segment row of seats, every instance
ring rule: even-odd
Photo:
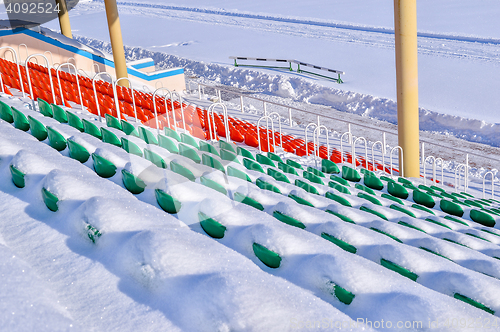
[[[257,154],[255,159],[259,160],[260,163],[256,161],[252,163],[250,162],[253,155],[249,151],[244,149],[240,147],[238,149],[241,155],[244,154],[248,155],[243,160],[243,162],[247,168],[251,169],[255,169],[259,167],[263,164],[269,166],[274,165],[272,160],[271,158],[277,159],[279,159],[278,155],[272,154],[267,155],[272,158],[259,154]],[[220,231],[224,228],[219,224],[218,226],[218,222],[210,218],[203,219],[201,224],[204,230],[209,234],[215,237],[221,237]],[[254,251],[257,256],[261,256],[263,262],[267,262],[267,266],[273,266],[277,267],[275,263],[282,260],[271,253],[267,252],[262,248],[258,246],[255,246]],[[138,183],[140,183],[140,179],[135,178],[129,174],[123,172],[123,183],[129,183],[128,188],[132,188],[132,192],[138,188],[142,188],[140,186],[133,187]],[[304,171],[302,175],[304,179],[308,181],[311,179],[316,180],[316,178],[312,177],[311,174],[318,178],[322,175],[324,178],[325,176],[321,171],[311,168],[307,170],[309,171]],[[402,274],[409,272],[409,271],[387,260],[381,260],[382,265],[394,270],[398,270]],[[274,211],[273,214],[277,219],[290,224],[294,224],[294,219],[278,211]],[[216,187],[217,182],[210,179],[202,176],[200,181],[201,183],[220,191],[221,187],[222,186]],[[272,185],[264,181],[260,181],[257,179],[256,183],[260,188],[275,191],[272,187]],[[326,171],[328,166],[330,167],[329,171],[332,173],[339,173],[338,169],[334,163],[329,164],[325,160],[324,170]],[[177,213],[180,205],[181,204],[177,203],[177,208],[174,200],[174,203],[169,205],[174,206],[166,209],[172,213]],[[230,145],[222,141],[219,143],[227,149],[220,149],[219,152],[223,151],[227,151],[233,149],[231,144]],[[143,134],[143,138],[149,137],[149,140],[153,140],[155,136],[150,133],[148,134]],[[323,237],[326,238],[335,243],[336,242],[331,240],[335,237],[330,235],[326,234],[322,234]],[[239,198],[242,201],[249,200],[249,198],[242,195],[240,195]],[[179,135],[179,137],[174,138],[174,140],[185,141],[186,143],[187,139],[186,138],[182,139]],[[272,173],[276,175],[278,171],[275,169],[273,173],[269,171],[273,169],[268,167],[268,173]],[[278,160],[274,160],[277,162],[284,165],[294,164],[290,162],[286,164]],[[300,164],[296,164],[293,166],[289,166],[299,169],[301,168]],[[193,140],[190,145],[196,148],[196,141]],[[299,185],[301,188],[305,188],[304,184],[307,184],[306,181],[302,181],[303,184]],[[98,170],[98,166],[97,168],[94,159],[94,167],[96,167],[96,171]],[[118,121],[115,119],[113,120],[109,120],[109,124],[113,121]],[[165,164],[161,163],[160,164],[161,167],[165,167]],[[172,200],[172,198],[166,196],[167,200]],[[232,161],[235,162],[234,154],[233,154]],[[231,169],[230,166],[227,168],[229,173]],[[170,165],[173,171],[175,167],[172,167],[172,163],[171,165]],[[348,174],[343,170],[342,174]],[[193,180],[196,178],[192,177],[189,179]],[[235,195],[237,200],[239,195]],[[174,132],[170,134],[175,136]],[[237,152],[233,150],[232,153],[236,153]],[[301,197],[297,196],[296,200]],[[261,252],[268,253],[266,255]],[[154,144],[156,142],[150,141]],[[145,149],[144,152],[149,151]],[[192,161],[197,162],[196,159]],[[407,271],[403,273],[400,271]],[[102,130],[105,128],[101,128],[101,132]],[[184,173],[187,170],[183,170]],[[298,179],[296,179],[296,185]],[[279,192],[279,188],[278,190],[275,192]],[[339,244],[338,240],[336,244]],[[214,152],[209,152],[212,154]],[[309,183],[308,185],[312,187]],[[138,191],[134,193],[139,193]],[[145,155],[148,153],[144,153]],[[239,171],[241,172],[241,168]],[[129,180],[125,179],[129,178]],[[141,189],[144,190],[144,188]]]

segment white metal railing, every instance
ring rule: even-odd
[[[455,192],[458,192],[460,186],[460,182],[462,170],[463,170],[464,178],[464,191],[466,190],[467,184],[466,176],[467,168],[466,164],[459,164],[456,168],[454,174],[455,172],[455,179],[454,177],[455,183]]]
[[[315,126],[315,127],[319,126],[315,123],[309,123],[305,128],[304,132],[305,138],[305,148],[306,156],[310,155],[309,154],[308,149],[308,136],[307,138],[308,128],[311,126]],[[314,141],[314,136],[313,139]]]
[[[17,66],[19,79],[21,91],[22,91],[23,97],[24,99],[26,96],[26,94],[24,90],[23,79],[21,73],[18,56],[17,53],[14,48],[13,48],[9,46],[2,46],[4,47],[0,47],[0,50],[4,49],[8,51],[10,51],[13,56],[14,62],[16,65]]]
[[[344,136],[347,135],[348,139],[348,144],[352,144],[352,135],[350,131],[343,133],[340,138],[340,156],[341,162],[342,164],[344,159],[343,154],[343,144]]]
[[[381,162],[383,169],[381,170],[385,171],[385,148],[384,144],[380,141],[377,141],[373,143],[371,148],[372,162],[373,167],[376,172],[377,167],[375,166],[376,164],[374,152],[374,148],[376,145],[380,145],[381,147],[381,154],[382,164]]]
[[[63,87],[62,87],[59,73],[60,69],[64,66],[69,66],[67,67],[72,68],[75,70],[75,74],[77,85],[79,95],[79,99],[81,104],[81,109],[85,111],[82,97],[80,85],[78,76],[78,72],[76,66],[71,63],[67,62],[59,65],[56,70],[56,74],[60,91],[60,93],[62,104],[64,104]]]
[[[210,138],[211,140],[215,140],[217,136],[216,133],[216,126],[214,113],[214,109],[218,106],[222,107],[223,113],[224,123],[225,129],[226,140],[229,144],[231,142],[229,128],[228,124],[228,120],[227,107],[222,103],[218,102],[212,104],[207,111],[208,125],[210,134]],[[214,128],[214,138],[212,138],[212,134],[210,116],[210,112],[212,113],[212,117]]]
[[[317,160],[317,158],[320,158],[320,153],[319,149],[320,147],[319,138],[321,133],[321,129],[325,129],[325,133],[327,145],[327,156],[329,156],[330,147],[329,140],[328,129],[327,127],[323,125],[319,125],[314,130],[313,135],[314,153],[315,157],[316,155],[315,161],[316,167],[318,167]]]
[[[135,102],[134,88],[133,87],[132,82],[129,78],[125,77],[121,77],[114,81],[113,80],[114,90],[117,91],[116,86],[120,80],[126,80],[129,84],[130,90],[131,88],[132,99],[133,109],[134,107],[135,120],[136,124],[138,121],[137,112],[137,108]],[[118,112],[119,112],[118,108],[117,111]],[[82,105],[83,107],[83,102]]]
[[[276,115],[278,119],[279,128],[280,146],[282,148],[283,141],[282,136],[282,132],[281,117],[277,112],[273,112],[267,115],[270,117]],[[273,137],[273,141],[274,143],[274,139]],[[275,145],[276,147],[276,144]]]
[[[160,87],[155,90],[152,98],[154,111],[155,113],[155,117],[157,133],[159,136],[159,126],[157,110],[156,103],[156,99],[155,99],[159,91],[163,90],[167,91],[171,101],[172,97],[172,93],[169,89],[162,87]],[[167,125],[169,128],[171,127],[170,122],[167,104],[167,95],[163,96],[166,111]],[[172,113],[174,124],[174,129],[176,132],[176,123],[175,112],[172,108]]]
[[[494,198],[494,184],[495,180],[494,173],[491,171],[489,171],[485,173],[483,177],[483,189],[482,198],[485,199],[485,189],[486,191],[485,183],[487,175],[491,175],[491,198]]]
[[[99,101],[95,84],[97,78],[101,78],[102,75],[108,75],[111,79],[112,82],[113,80],[113,79],[111,75],[109,73],[105,72],[99,72],[101,73],[96,73],[92,79],[93,90],[94,92],[94,96],[96,103],[97,113],[98,111],[99,122],[103,121],[102,120],[102,118],[100,110]]]
[[[52,80],[51,71],[48,60],[43,54],[32,54],[31,56],[30,54],[26,60],[25,67],[30,94],[30,95],[32,99],[33,110],[36,110],[34,99],[33,91],[29,73],[29,69],[28,64],[29,64],[29,60],[34,57],[39,56],[43,57],[46,62],[47,68],[49,74],[49,78],[51,89],[54,104],[55,102],[56,104],[56,99]]]
[[[183,102],[181,95],[178,92],[174,91],[172,92],[171,93],[171,102],[172,112],[176,113],[175,112],[174,101],[174,96],[177,96],[180,104],[181,112],[181,117],[183,125],[183,129],[186,130],[186,127],[184,115]],[[175,125],[176,127],[176,124]]]
[[[271,151],[270,146],[269,131],[268,127],[269,119],[271,122],[272,133],[271,135],[273,139],[273,150],[275,147],[275,139],[274,132],[275,134],[274,127],[274,123],[271,117],[267,115],[262,115],[264,116],[260,117],[257,123],[257,135],[258,139],[259,153],[263,152],[262,151],[261,147],[260,130],[260,121],[264,119],[266,119],[266,131],[268,147],[268,152],[270,152]]]
[[[368,171],[368,155],[367,142],[365,138],[363,137],[357,137],[353,142],[351,146],[352,150],[352,164],[353,168],[356,168],[356,164],[357,158],[356,159],[355,149],[357,141],[360,140],[364,142],[365,152],[365,167]]]
[[[399,150],[400,154],[399,176],[401,177],[404,176],[404,161],[403,150],[401,146],[396,146],[392,148],[390,152],[390,174],[392,178],[394,178],[393,171],[393,152]]]

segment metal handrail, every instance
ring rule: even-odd
[[[64,104],[64,99],[60,77],[59,72],[62,66],[66,66],[71,67],[75,70],[75,76],[76,78],[78,91],[81,105],[81,109],[84,110],[83,99],[82,97],[78,75],[78,72],[76,66],[71,63],[67,62],[68,63],[63,63],[58,66],[56,70],[56,74],[60,90],[61,99],[63,106]]]
[[[393,173],[393,153],[395,150],[399,150],[400,152],[401,164],[399,170],[399,175],[400,177],[404,176],[404,161],[403,150],[401,146],[396,146],[392,148],[390,152],[390,173],[392,178],[394,178]]]
[[[99,102],[98,98],[95,83],[97,77],[101,78],[102,75],[108,75],[111,79],[112,82],[113,80],[113,78],[109,73],[105,72],[99,72],[101,73],[96,73],[92,79],[92,83],[93,87],[95,100],[99,118],[99,122],[103,121],[102,120],[100,109]],[[116,94],[115,90],[114,93],[115,94]]]
[[[129,78],[125,77],[121,77],[114,81],[113,82],[115,92],[116,90],[116,86],[120,80],[124,80],[128,81],[132,94],[132,103],[134,108],[136,124],[138,122],[137,113],[137,109],[135,103],[134,89],[133,88],[132,82]],[[118,97],[116,93],[117,99],[116,97],[115,104],[118,100]],[[117,103],[119,104],[119,102]],[[119,105],[117,106],[119,107]]]
[[[317,160],[317,158],[320,158],[319,144],[321,129],[325,129],[326,133],[325,133],[327,145],[327,156],[330,156],[329,152],[330,150],[329,137],[328,133],[328,129],[327,127],[323,125],[319,125],[314,129],[313,136],[314,152],[315,158],[316,156],[315,161],[316,167],[318,167]]]
[[[212,116],[214,127],[214,139],[216,139],[215,133],[216,135],[216,133],[214,113],[214,109],[218,106],[222,107],[223,112],[225,131],[226,136],[226,140],[229,144],[231,142],[229,129],[228,122],[228,115],[227,108],[224,104],[220,102],[216,102],[211,105],[207,111],[210,134],[210,137],[212,137],[211,133],[210,112],[212,112]]]
[[[365,150],[365,167],[368,171],[368,157],[367,140],[363,137],[357,137],[351,146],[352,150],[352,160],[353,168],[356,168],[356,162],[357,158],[355,156],[355,151],[356,143],[358,140],[362,140],[364,142]]]
[[[156,103],[155,99],[158,92],[158,91],[163,90],[167,90],[171,100],[172,96],[172,92],[168,89],[163,87],[160,87],[154,91],[152,99],[153,101],[153,107],[154,107],[156,126],[158,136],[159,134],[159,127],[157,111]],[[164,102],[166,112],[167,124],[170,129],[170,123],[167,104],[167,98],[165,94],[164,98]],[[175,112],[173,111],[174,129],[176,132],[176,129]]]
[[[257,123],[257,133],[259,149],[259,153],[262,153],[261,145],[260,132],[260,121],[264,119],[265,117],[266,121],[266,130],[268,145],[268,152],[270,152],[271,151],[270,146],[269,132],[268,125],[268,121],[271,120],[271,126],[273,142],[273,149],[275,149],[275,141],[274,132],[275,134],[274,127],[274,121],[267,115],[263,115],[265,116],[260,117]]]
[[[464,164],[460,164],[456,167],[455,172],[455,192],[458,192],[460,184],[460,170],[464,169],[463,170],[464,176],[464,191],[466,187],[466,176],[467,166]],[[458,184],[457,182],[458,180]]]
[[[372,164],[375,172],[377,169],[375,162],[374,152],[374,148],[378,143],[381,147],[382,161],[382,171],[385,171],[385,155],[384,146],[382,142],[381,141],[377,141],[373,143],[371,149],[372,160]]]
[[[29,74],[29,66],[28,68],[29,61],[32,57],[41,56],[45,59],[49,76],[50,85],[54,104],[56,103],[55,93],[54,90],[51,73],[51,68],[49,67],[49,63],[47,58],[42,54],[33,54],[29,56],[28,57],[25,63],[27,79],[31,98],[32,98],[33,110],[36,110],[35,105],[31,82]]]
[[[319,126],[315,123],[309,123],[305,128],[304,132],[305,134],[305,140],[306,156],[308,156],[309,155],[308,150],[308,141],[307,136],[308,128],[311,126],[317,126],[315,127]],[[314,141],[314,138],[313,139]]]
[[[49,51],[45,51],[43,54],[45,55],[47,52],[50,56],[51,60],[51,67],[54,68],[54,63],[52,55],[53,54]]]
[[[5,49],[11,52],[11,55],[12,53],[15,60],[15,63],[17,67],[18,71],[19,79],[21,90],[23,94],[23,98],[27,97],[26,96],[24,89],[23,81],[20,68],[19,61],[17,54],[17,53],[14,48],[13,48],[9,46],[2,46],[4,47],[0,47],[0,50]]]
[[[344,159],[343,156],[343,140],[345,135],[348,135],[348,144],[351,144],[352,140],[352,135],[350,131],[349,131],[342,134],[340,140],[340,150],[341,162],[342,164]]]
[[[277,115],[278,119],[279,126],[280,142],[280,147],[282,148],[283,141],[282,136],[282,132],[281,117],[277,112],[273,112],[267,115],[270,117],[273,115]],[[274,138],[273,141],[274,143]],[[276,147],[276,144],[275,145]]]
[[[29,53],[28,48],[26,44],[22,43],[23,44],[19,44],[18,47],[19,57],[19,61],[22,62],[21,54],[20,49],[21,46],[24,46],[26,51],[27,57],[28,58],[29,55],[27,54]],[[27,59],[26,60],[27,63]]]
[[[436,158],[433,156],[429,156],[425,158],[423,164],[423,171],[424,185],[426,185],[426,163],[428,159],[432,160],[433,170],[433,176],[434,184],[436,183],[435,179],[436,175]]]
[[[183,101],[181,96],[178,92],[174,91],[172,91],[171,96],[171,100],[172,112],[175,112],[174,105],[174,96],[177,96],[180,104],[181,110],[181,116],[183,124],[183,129],[186,130],[186,125],[184,116]]]
[[[492,171],[489,171],[485,173],[483,177],[483,191],[482,198],[485,199],[485,184],[486,178],[488,174],[491,174],[491,197],[494,198],[494,182],[495,180],[494,175]]]

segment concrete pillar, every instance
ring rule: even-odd
[[[418,71],[417,48],[417,25],[416,0],[394,0],[395,24],[396,71],[397,81],[397,102],[398,124],[398,137],[399,145],[403,148],[404,160],[404,168],[403,173],[405,177],[420,178],[419,149],[419,126],[418,93]]]
[[[72,38],[71,26],[70,25],[69,14],[67,9],[66,2],[65,0],[56,0],[56,4],[60,5],[59,6],[59,10],[58,16],[60,25],[61,33],[65,36],[69,38]]]
[[[127,70],[122,37],[121,29],[118,12],[116,0],[104,0],[109,30],[110,39],[112,47],[113,56],[116,74],[117,79],[123,77],[128,78]],[[123,86],[128,87],[128,83],[127,80],[122,80],[117,84]]]

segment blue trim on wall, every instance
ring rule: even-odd
[[[114,62],[99,56],[77,48],[73,46],[65,44],[57,40],[48,37],[41,34],[25,28],[17,28],[13,30],[0,30],[0,37],[22,33],[47,43],[66,50],[84,57],[101,64],[114,68]],[[178,75],[185,73],[183,68],[178,69],[151,75],[148,75],[132,68],[127,68],[127,72],[133,76],[142,79],[146,81],[151,81],[167,77]]]
[[[136,69],[141,69],[154,66],[154,61],[150,61],[146,62],[133,65],[130,66]]]

